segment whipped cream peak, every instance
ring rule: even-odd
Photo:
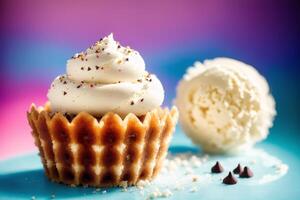
[[[145,64],[143,59],[139,53],[129,47],[124,47],[114,40],[112,33],[100,40],[84,51],[75,55],[67,61],[67,73],[59,76],[54,80],[48,92],[48,98],[50,102],[52,111],[68,112],[74,114],[85,111],[96,116],[102,116],[108,112],[114,112],[123,116],[129,113],[133,113],[137,115],[143,115],[152,110],[158,107],[162,104],[164,97],[164,91],[160,81],[155,75],[148,73],[145,69]]]
[[[112,83],[120,81],[132,81],[142,76],[145,70],[145,64],[143,59],[140,54],[136,51],[128,47],[121,46],[118,42],[114,40],[112,33],[108,36],[103,38],[98,41],[93,45],[83,52],[76,54],[70,59],[67,62],[67,74],[70,79],[79,81],[83,80],[89,82],[108,83]]]

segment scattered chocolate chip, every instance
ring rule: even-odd
[[[64,91],[63,94],[64,95],[66,95],[68,93]]]
[[[84,70],[84,67],[81,67],[81,70]]]
[[[117,48],[121,48],[121,46],[119,44]]]
[[[144,98],[143,98],[139,101],[143,102],[144,100]]]
[[[65,82],[64,80],[63,84],[67,84],[66,80]]]
[[[100,53],[99,49],[98,49],[94,52],[96,53]]]
[[[124,59],[127,61],[129,61],[129,58]]]
[[[88,71],[92,70],[90,69],[92,68],[88,67]]]
[[[105,69],[103,68],[105,67],[101,67],[101,70]]]
[[[86,61],[88,61],[87,57],[85,60]]]
[[[130,105],[134,105],[134,103],[135,102],[131,101]]]
[[[99,66],[95,66],[95,67],[97,71],[100,67]]]
[[[239,177],[242,178],[249,178],[253,176],[253,172],[246,166],[246,168],[245,166],[242,172],[241,172]]]
[[[80,88],[81,86],[82,85],[78,85],[77,88]]]
[[[94,85],[92,84],[90,84],[90,87],[94,87]]]
[[[228,176],[227,176],[223,179],[223,183],[227,185],[232,185],[237,183],[237,179],[233,176],[231,172],[229,172]]]
[[[220,163],[219,162],[218,160],[215,165],[211,168],[211,172],[214,173],[220,173],[224,171],[224,170]]]
[[[106,48],[102,48],[102,51],[106,50],[104,49]]]
[[[241,166],[239,163],[238,165],[233,171],[234,174],[239,174],[243,171]]]

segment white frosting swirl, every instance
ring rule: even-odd
[[[58,111],[71,113],[75,114],[84,111],[88,112],[96,116],[100,116],[110,111],[121,115],[125,115],[129,113],[133,113],[137,115],[142,115],[162,104],[164,97],[164,91],[160,81],[155,75],[152,75],[145,71],[145,64],[143,59],[138,52],[128,47],[123,47],[113,39],[113,35],[112,34],[102,39],[89,48],[84,52],[74,55],[71,59],[67,61],[67,74],[57,77],[53,82],[48,92],[48,96],[53,112]]]

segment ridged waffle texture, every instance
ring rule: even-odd
[[[140,180],[151,180],[157,175],[161,168],[168,149],[170,139],[177,123],[178,111],[174,106],[171,110],[159,108],[147,113],[145,116],[138,117],[133,114],[129,114],[123,118],[114,113],[108,113],[100,118],[96,118],[86,112],[82,112],[71,118],[59,113],[51,114],[49,107],[46,103],[46,107],[36,108],[33,104],[30,110],[27,114],[29,123],[32,128],[32,133],[35,143],[39,150],[41,159],[47,176],[54,181],[72,185],[84,185],[100,187],[109,186],[120,186],[125,182],[129,185],[134,185]]]

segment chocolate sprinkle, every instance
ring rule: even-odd
[[[243,171],[241,166],[239,163],[238,165],[233,171],[234,174],[239,174]]]
[[[84,67],[81,67],[81,70],[84,70]]]
[[[223,179],[223,183],[227,185],[232,185],[237,183],[237,179],[233,176],[231,172],[229,172],[228,176],[227,176]]]
[[[135,102],[131,101],[130,105],[134,105],[134,103]]]
[[[224,171],[224,170],[220,163],[219,162],[218,160],[215,165],[211,168],[211,172],[214,173],[220,173]]]
[[[88,67],[88,71],[92,70],[90,69],[92,68]]]
[[[68,93],[64,91],[63,94],[64,95],[66,95]]]
[[[95,66],[95,67],[97,71],[100,67],[99,66]]]
[[[242,178],[249,178],[253,176],[253,173],[247,166],[243,168],[245,169],[241,172],[239,177]]]
[[[144,100],[144,98],[143,98],[139,101],[143,102]]]
[[[82,85],[78,85],[77,88],[80,88],[81,86]]]

